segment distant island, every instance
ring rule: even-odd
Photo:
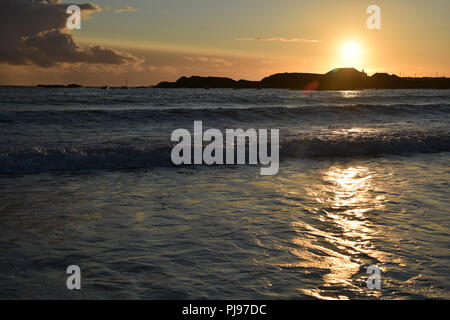
[[[263,89],[282,89],[305,90],[346,90],[369,89],[450,89],[450,78],[432,78],[424,77],[420,78],[402,77],[385,73],[376,73],[370,77],[363,71],[361,72],[353,68],[336,68],[325,74],[305,73],[280,73],[269,76],[259,81],[255,81],[241,80],[237,81],[226,77],[204,77],[196,76],[179,78],[176,82],[161,82],[154,87],[159,88],[223,88],[244,89],[248,88]]]
[[[376,73],[369,77],[364,71],[359,71],[354,68],[336,68],[324,74],[308,73],[279,73],[268,76],[259,81],[239,80],[238,81],[225,77],[203,77],[199,76],[183,77],[174,82],[161,82],[154,86],[141,86],[137,87],[119,86],[103,86],[102,89],[121,89],[160,88],[202,88],[206,89],[215,88],[246,89],[280,89],[303,90],[311,91],[316,90],[347,90],[370,89],[450,89],[450,78],[442,77],[438,78],[428,77],[400,77],[394,74],[382,73]],[[83,88],[83,86],[78,84],[71,84],[67,85],[57,84],[38,84],[37,87],[46,88]]]
[[[78,84],[60,85],[58,84],[52,85],[38,84],[37,87],[48,88],[82,88],[83,86]]]

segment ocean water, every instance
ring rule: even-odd
[[[66,89],[3,87],[0,91],[0,298],[113,299],[377,299],[450,298],[450,90],[375,90],[307,93],[287,90],[156,89],[103,90],[94,88]],[[258,165],[215,166],[173,166],[170,161],[172,130],[179,128],[192,129],[195,120],[202,120],[204,128],[280,129],[280,170],[276,176],[261,176]],[[66,286],[68,265],[81,266],[82,290],[70,291]],[[381,290],[367,289],[367,268],[376,264],[381,270]]]

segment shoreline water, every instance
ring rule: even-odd
[[[106,91],[92,88],[55,90],[0,87],[0,268],[1,298],[189,299],[449,299],[450,295],[447,246],[449,242],[450,90],[380,90],[315,92],[306,96],[299,91],[281,90],[260,90],[146,89]],[[280,128],[280,166],[277,176],[260,176],[258,166],[173,166],[170,162],[170,133],[177,128],[193,128],[194,120],[203,120],[203,128]],[[66,289],[68,265],[79,265],[82,276],[82,289],[75,293]],[[374,265],[381,267],[381,290],[367,289],[367,268]]]

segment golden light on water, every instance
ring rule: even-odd
[[[367,169],[363,167],[357,167],[355,168],[351,167],[346,169],[333,171],[328,171],[326,179],[332,182],[337,186],[334,191],[335,195],[333,203],[333,208],[337,209],[342,208],[347,208],[356,204],[359,206],[368,201],[367,192],[370,187],[370,182],[371,176]]]
[[[361,95],[361,91],[357,90],[346,90],[344,91],[340,91],[341,96],[344,98],[355,98],[360,96]]]
[[[298,236],[292,239],[293,246],[289,251],[300,260],[286,266],[302,270],[321,269],[325,272],[322,278],[322,285],[314,288],[301,288],[300,291],[307,295],[322,299],[347,299],[352,297],[341,294],[344,287],[346,292],[359,292],[367,289],[361,287],[361,283],[357,284],[358,273],[374,261],[383,261],[387,258],[385,253],[375,248],[371,240],[382,232],[370,218],[372,211],[383,208],[384,198],[373,192],[383,187],[374,184],[373,173],[367,168],[359,166],[343,168],[331,167],[328,171],[324,172],[320,183],[311,185],[308,189],[308,198],[317,204],[308,209],[319,222],[307,223],[307,220],[292,222]],[[337,294],[329,294],[333,291]]]

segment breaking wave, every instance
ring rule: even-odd
[[[448,115],[450,111],[450,104],[442,103],[440,104],[420,104],[416,105],[406,104],[381,105],[365,104],[334,106],[324,105],[293,107],[287,107],[217,108],[174,108],[152,109],[99,110],[52,110],[30,111],[6,111],[0,112],[0,123],[18,124],[29,123],[40,123],[63,124],[74,123],[78,124],[87,123],[120,122],[135,122],[189,120],[227,119],[232,120],[245,120],[249,121],[265,119],[299,119],[310,116],[324,117],[333,116],[347,117],[352,114],[356,116],[373,115],[389,115],[393,116],[414,115],[418,116],[427,114],[436,115]]]
[[[0,174],[25,174],[58,171],[70,171],[124,169],[163,167],[172,167],[170,155],[173,144],[164,146],[140,148],[135,147],[85,148],[55,149],[48,149],[36,147],[32,150],[0,155]],[[372,135],[340,136],[331,135],[325,136],[300,135],[280,141],[280,160],[287,158],[324,158],[347,157],[369,157],[389,155],[400,155],[418,153],[450,152],[450,132],[409,132]]]

